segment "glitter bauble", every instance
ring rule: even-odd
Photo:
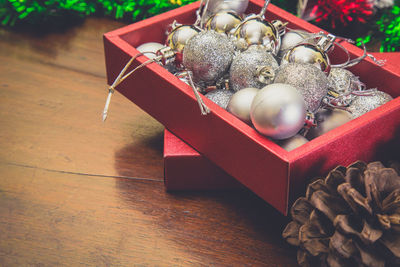
[[[250,46],[247,50],[236,55],[233,60],[229,72],[229,80],[230,88],[235,91],[248,87],[261,88],[268,84],[272,83],[275,76],[275,72],[279,66],[277,62],[271,53],[266,51],[262,46]]]
[[[250,114],[250,110],[252,102],[256,94],[258,93],[259,89],[255,88],[245,88],[235,93],[231,98],[227,107],[227,110],[241,120],[249,124],[251,123]]]
[[[270,51],[274,53],[279,49],[280,41],[280,36],[277,30],[273,24],[267,21],[265,21],[259,18],[252,18],[242,23],[235,31],[234,35],[238,40],[238,47],[245,50],[248,46],[255,45],[262,45],[266,47]]]
[[[226,109],[231,98],[234,93],[230,90],[221,89],[217,89],[215,90],[210,92],[205,95],[206,97],[224,109]]]
[[[284,34],[281,39],[281,44],[279,52],[279,56],[282,57],[288,50],[293,48],[297,45],[305,41],[309,42],[311,37],[311,33],[300,30],[293,30]]]
[[[138,51],[142,53],[150,59],[152,59],[156,57],[157,56],[156,53],[162,48],[166,46],[156,42],[149,42],[141,45],[136,48]]]
[[[383,92],[376,89],[374,90],[370,90],[372,91],[370,95],[360,95],[356,96],[347,109],[351,114],[351,116],[353,119],[358,117],[384,104],[388,102],[393,99],[390,95],[384,92]]]
[[[211,14],[215,14],[222,11],[231,11],[236,13],[240,15],[244,13],[246,11],[249,1],[247,0],[210,0],[208,6],[208,13]]]
[[[275,83],[266,86],[257,93],[252,102],[250,116],[251,116],[251,120],[256,130],[265,135],[274,139],[286,139],[295,135],[304,125],[306,114],[306,109],[304,100],[300,93],[292,86],[287,84]]]
[[[300,44],[286,52],[282,59],[281,64],[282,65],[289,63],[311,64],[318,68],[325,73],[329,75],[330,67],[330,61],[328,56],[326,52],[325,52],[317,46],[312,44]]]
[[[330,110],[322,109],[315,114],[315,118],[317,122],[317,127],[311,128],[307,134],[307,138],[312,139],[322,135],[344,124],[352,119],[351,115],[348,111],[337,109]]]
[[[211,30],[202,32],[196,35],[189,40],[183,51],[183,64],[186,69],[192,71],[194,81],[206,85],[212,85],[214,84],[227,73],[231,64],[235,51],[234,46],[230,39],[225,35]]]
[[[277,70],[274,82],[277,83],[282,83],[289,84],[295,87],[301,94],[306,102],[307,110],[312,112],[316,110],[320,105],[322,100],[328,92],[328,79],[326,75],[319,69],[309,64],[291,63],[282,66]]]
[[[206,28],[209,30],[214,30],[221,33],[225,33],[227,34],[238,25],[240,24],[242,20],[239,16],[234,13],[230,12],[219,12],[209,18],[206,24]]]
[[[329,87],[341,95],[347,95],[351,93],[353,91],[360,90],[362,84],[356,76],[348,70],[341,68],[332,68],[328,77],[329,83]]]
[[[279,143],[280,146],[286,150],[289,151],[293,150],[299,147],[308,142],[308,141],[304,136],[297,134],[296,135],[287,139],[283,140],[280,142]]]
[[[166,45],[173,49],[174,51],[178,52],[182,52],[189,39],[196,35],[201,31],[197,28],[191,25],[182,25],[175,28],[169,33],[167,38]]]

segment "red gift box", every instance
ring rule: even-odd
[[[208,99],[203,97],[204,102],[210,107],[211,113],[206,116],[201,115],[191,88],[158,64],[151,64],[139,70],[119,85],[116,89],[164,125],[176,135],[254,192],[281,212],[287,214],[289,203],[296,197],[296,191],[303,191],[305,178],[326,172],[338,164],[346,165],[358,159],[369,161],[378,156],[387,156],[399,149],[400,128],[400,98],[395,99],[384,105],[290,152],[286,151]],[[104,39],[108,83],[111,84],[129,59],[139,53],[134,47],[147,42],[164,42],[166,29],[174,21],[191,24],[195,21],[195,10],[200,6],[197,2],[105,34]],[[376,87],[396,97],[400,95],[400,77],[395,72],[396,68],[391,65],[380,67],[368,59],[366,59],[351,69],[369,88]],[[274,6],[270,5],[266,14],[267,20],[278,19],[289,22],[288,28],[317,32],[322,30]],[[258,13],[263,3],[261,0],[254,0],[249,3],[248,13]],[[362,56],[362,51],[353,45],[343,42],[342,43],[353,57]],[[346,55],[337,48],[332,54],[333,64],[343,62]],[[135,60],[135,66],[145,62],[147,58],[143,56]]]

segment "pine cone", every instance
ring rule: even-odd
[[[380,161],[368,164],[358,161],[347,167],[339,166],[330,172],[325,180],[319,179],[313,182],[308,186],[305,197],[298,198],[291,208],[291,214],[293,221],[288,224],[282,234],[288,243],[299,247],[297,255],[298,263],[302,266],[329,266],[334,267],[339,266],[400,266],[400,188],[399,163],[392,164],[390,168],[385,168]]]

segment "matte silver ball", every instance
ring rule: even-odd
[[[240,15],[244,13],[246,11],[249,1],[247,0],[210,0],[208,6],[208,11],[211,15],[223,11],[232,11]]]
[[[226,109],[230,100],[234,93],[230,90],[221,89],[217,89],[215,90],[210,92],[205,95],[206,97],[224,109]]]
[[[142,53],[150,59],[152,59],[156,57],[156,55],[157,51],[166,46],[163,46],[165,45],[155,42],[149,42],[141,45],[136,48],[138,51]]]
[[[280,67],[277,71],[274,82],[277,83],[282,83],[289,84],[293,86],[300,92],[303,97],[306,104],[307,110],[312,112],[319,108],[322,100],[328,93],[328,78],[321,70],[314,66],[310,64],[293,63],[289,63]]]
[[[241,120],[249,124],[251,123],[250,112],[252,102],[255,96],[259,91],[259,89],[255,88],[245,88],[241,90],[236,92],[231,98],[227,107],[227,110]]]
[[[350,94],[353,90],[354,91],[361,89],[362,84],[356,76],[348,70],[341,68],[331,68],[331,70],[329,76],[328,75],[329,87],[331,88],[338,93],[342,95]]]
[[[353,119],[358,117],[388,102],[393,99],[390,95],[384,92],[375,89],[371,95],[356,96],[347,109],[351,114],[351,116]]]
[[[271,53],[266,51],[262,46],[254,45],[243,52],[240,53],[235,56],[232,62],[229,73],[229,85],[232,90],[237,91],[248,87],[261,88],[271,83],[275,77],[275,72],[279,66],[277,62]]]
[[[316,113],[315,116],[317,122],[317,126],[315,128],[311,128],[307,134],[307,139],[313,139],[326,133],[344,124],[352,119],[351,114],[347,111],[338,109],[330,110],[322,109]]]
[[[303,145],[309,141],[303,136],[298,134],[294,135],[296,136],[291,137],[280,142],[279,145],[283,148],[288,151],[291,151]]]
[[[266,86],[257,93],[252,102],[250,114],[251,120],[256,130],[265,135],[274,139],[285,139],[294,136],[304,125],[306,114],[306,108],[305,103],[300,93],[292,86],[287,84],[275,83]]]
[[[211,30],[209,31],[204,31],[192,37],[187,43],[183,51],[183,64],[187,70],[189,70],[193,72],[194,81],[206,85],[213,85],[228,72],[230,66],[234,56],[235,51],[233,43],[226,35]]]

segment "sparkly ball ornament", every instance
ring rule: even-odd
[[[304,136],[297,134],[296,135],[292,137],[279,142],[279,145],[283,148],[288,151],[294,150],[294,149],[299,147],[308,142],[308,141]]]
[[[278,20],[275,20],[271,22],[266,21],[256,15],[255,17],[244,20],[237,28],[234,33],[234,35],[237,39],[237,46],[240,50],[244,50],[253,45],[262,45],[271,52],[276,56],[280,47],[281,37],[284,33],[287,25]]]
[[[293,48],[286,52],[282,59],[281,64],[282,65],[289,63],[293,63],[310,64],[315,66],[328,75],[331,67],[329,58],[328,53],[333,47],[334,42],[336,38],[334,35],[329,34],[325,36],[321,36],[316,44],[311,43],[306,43],[297,45]]]
[[[344,124],[352,119],[351,115],[347,110],[334,109],[332,110],[322,109],[315,114],[315,118],[317,122],[317,126],[309,130],[307,134],[307,138],[313,139],[326,133]]]
[[[341,68],[332,68],[328,77],[329,83],[329,87],[341,95],[347,95],[354,91],[359,90],[361,90],[364,85],[363,84],[355,75],[348,70]]]
[[[259,91],[259,89],[255,88],[245,88],[235,93],[231,98],[227,107],[227,110],[241,120],[249,124],[251,123],[250,112],[252,102],[255,96]]]
[[[145,43],[141,45],[136,48],[138,51],[142,53],[150,59],[154,59],[157,55],[156,54],[160,49],[164,47],[164,45],[156,42],[148,42],[150,43]]]
[[[256,130],[265,135],[274,139],[286,139],[295,135],[304,125],[306,114],[306,107],[302,95],[292,86],[287,84],[275,83],[266,86],[257,93],[252,102],[250,114],[251,120]]]
[[[388,94],[384,92],[380,91],[376,89],[375,89],[368,90],[369,93],[365,95],[357,95],[351,103],[349,107],[347,109],[351,114],[352,119],[356,118],[382,105],[392,100],[393,98]]]
[[[246,11],[249,1],[247,0],[209,0],[208,9],[209,14],[215,14],[222,11],[230,11],[240,15],[244,13]]]
[[[250,46],[246,51],[237,54],[234,58],[231,66],[229,72],[229,85],[232,90],[237,91],[244,88],[249,87],[261,88],[271,83],[275,77],[275,72],[279,66],[277,62],[271,53],[266,51],[263,47],[258,45]]]
[[[229,69],[234,56],[235,51],[234,46],[230,39],[225,35],[211,30],[209,31],[204,31],[191,38],[186,45],[183,51],[183,64],[186,69],[193,72],[193,78],[195,82],[201,85],[213,85],[225,75]]]
[[[310,64],[292,63],[288,63],[282,66],[277,70],[275,78],[274,83],[282,83],[289,84],[295,87],[298,91],[303,97],[308,111],[312,112],[319,108],[321,104],[322,99],[327,95],[328,91],[328,78],[320,69]]]
[[[240,24],[242,20],[239,16],[232,12],[218,12],[210,17],[206,23],[206,29],[216,31],[220,33],[224,33],[228,34],[231,30],[235,28]]]
[[[182,52],[189,39],[198,34],[201,30],[198,28],[192,25],[181,25],[177,26],[173,25],[173,29],[172,30],[168,35],[166,43],[167,47],[168,46],[174,51],[180,53]]]
[[[224,109],[226,109],[230,100],[234,93],[230,90],[221,89],[217,89],[215,90],[210,92],[205,95],[206,97]]]

